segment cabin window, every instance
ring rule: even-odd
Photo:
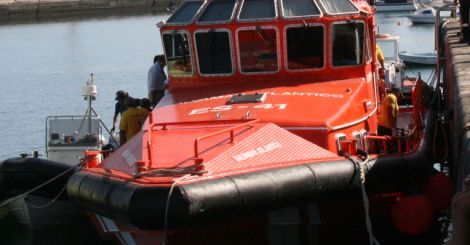
[[[326,11],[330,14],[342,14],[347,13],[358,12],[358,10],[354,4],[349,0],[320,0]]]
[[[276,29],[267,29],[258,27],[254,30],[242,30],[238,32],[238,37],[241,69],[241,71],[246,73],[253,72],[265,72],[276,71],[278,70],[277,47]]]
[[[204,1],[187,1],[183,3],[183,5],[168,19],[167,23],[174,24],[180,24],[192,22],[192,21],[195,17],[198,11],[202,5]]]
[[[284,17],[295,17],[312,16],[316,16],[320,15],[320,12],[318,8],[313,0],[282,0],[282,12]]]
[[[287,49],[288,69],[292,70],[307,69],[320,68],[324,66],[324,31],[322,26],[301,26],[295,27],[287,28],[286,32],[287,40]]]
[[[357,65],[362,64],[363,61],[364,23],[351,22],[349,23],[335,24],[333,27],[332,49],[333,66],[344,66]]]
[[[191,76],[193,72],[193,68],[191,59],[189,43],[187,33],[174,32],[172,33],[163,33],[163,40],[167,62],[167,68],[170,76]]]
[[[242,6],[239,16],[240,21],[241,20],[264,19],[271,19],[276,17],[275,5],[274,0],[244,0]]]
[[[199,19],[199,22],[217,22],[228,21],[231,19],[235,5],[235,0],[215,0],[211,2],[210,2],[208,6],[205,10],[204,12]]]
[[[204,32],[197,32],[195,35],[197,49],[197,53],[199,65],[199,69],[201,74],[209,75],[216,74],[230,74],[233,72],[232,63],[232,57],[231,53],[229,33],[226,31],[219,31],[212,30]]]

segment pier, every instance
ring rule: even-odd
[[[450,159],[453,164],[453,174],[456,179],[456,190],[462,189],[462,181],[470,172],[470,136],[469,132],[470,126],[470,44],[463,38],[460,20],[449,22],[444,26],[442,37],[444,41],[445,49],[444,75],[444,82],[447,89],[448,106],[450,133],[449,137],[451,145]]]
[[[45,19],[50,19],[67,18],[85,16],[95,16],[118,15],[116,14],[127,15],[141,13],[161,12],[166,10],[179,3],[179,1],[169,0],[0,0],[0,23],[19,22],[37,21]]]
[[[470,5],[469,1],[460,1],[460,8],[461,18],[444,24],[438,33],[436,41],[444,44],[440,47],[440,59],[443,71],[443,88],[446,106],[446,110],[443,117],[447,118],[448,128],[449,150],[450,174],[454,182],[454,190],[456,193],[454,196],[451,209],[452,229],[452,237],[446,245],[469,244],[468,234],[470,215],[470,188],[467,177],[470,172],[470,60],[470,40],[469,13]]]

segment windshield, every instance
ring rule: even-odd
[[[348,23],[335,24],[333,28],[333,66],[344,66],[357,65],[362,64],[363,58],[364,25],[363,23],[350,22]]]
[[[189,46],[188,39],[188,35],[185,33],[174,32],[176,33],[169,33],[163,34],[163,39],[166,56],[167,59],[168,71],[171,76],[187,76],[192,75],[192,65]]]

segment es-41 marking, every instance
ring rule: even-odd
[[[282,110],[286,109],[287,105],[288,104],[259,104],[257,105],[250,106],[244,105],[225,105],[213,107],[206,107],[202,108],[194,109],[189,112],[189,115],[206,114],[204,113],[216,112],[227,111],[235,109],[246,109],[250,108],[257,109],[275,109]]]

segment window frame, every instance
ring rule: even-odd
[[[242,0],[242,1],[239,5],[238,12],[237,16],[236,21],[241,23],[252,22],[260,22],[271,21],[276,19],[279,17],[278,8],[278,1],[276,0],[270,0],[274,2],[274,10],[275,12],[274,17],[270,18],[249,19],[240,19],[240,15],[244,6],[246,0]]]
[[[315,0],[311,0],[320,12],[318,15],[314,15],[298,16],[288,17],[284,15],[284,7],[283,0],[279,0],[280,4],[281,14],[280,12],[280,17],[284,19],[293,20],[302,20],[306,18],[318,18],[323,17],[323,10],[321,6]]]
[[[166,54],[166,50],[164,41],[163,36],[163,35],[167,34],[182,33],[187,35],[188,41],[188,45],[190,58],[192,71],[191,74],[185,75],[172,75],[170,74],[169,65],[167,64],[168,65],[167,69],[169,77],[170,75],[173,77],[193,77],[195,73],[195,67],[194,56],[192,52],[193,51],[192,44],[191,35],[189,31],[185,30],[168,30],[161,33],[161,34],[163,49],[168,64],[168,54]]]
[[[226,77],[234,75],[236,71],[235,70],[234,59],[231,58],[231,69],[232,69],[231,73],[223,73],[205,74],[201,73],[200,67],[199,56],[199,51],[198,53],[196,34],[199,33],[207,33],[211,31],[220,32],[226,32],[228,33],[228,37],[230,52],[230,57],[233,57],[233,51],[232,34],[229,28],[209,28],[207,29],[201,29],[197,30],[193,33],[194,43],[195,58],[196,58],[198,65],[197,64],[198,73],[203,77],[211,77],[226,76]]]
[[[365,27],[366,31],[365,32],[365,56],[366,64],[368,64],[373,61],[372,56],[372,49],[370,37],[370,33],[369,28],[368,29],[366,25]],[[374,49],[376,48],[374,47],[373,47]]]
[[[330,30],[330,37],[329,46],[330,48],[328,52],[329,52],[329,64],[332,68],[333,69],[338,69],[351,68],[363,66],[367,64],[365,58],[366,60],[365,44],[366,46],[365,39],[365,35],[367,27],[366,23],[362,20],[352,20],[352,22],[357,23],[362,23],[364,27],[363,46],[362,48],[364,53],[363,54],[362,60],[360,64],[353,65],[349,65],[335,66],[333,63],[333,42],[335,33],[334,28],[335,25],[342,24],[346,24],[351,21],[346,20],[342,20],[340,21],[335,21],[331,23],[329,28]]]
[[[256,31],[256,27],[255,26],[245,27],[238,28],[236,31],[236,35],[235,39],[237,52],[237,57],[238,67],[237,67],[241,74],[246,75],[272,74],[279,73],[281,67],[280,58],[280,51],[281,53],[280,44],[279,32],[278,28],[272,25],[263,25],[261,26],[257,26],[263,29],[270,29],[275,31],[276,33],[276,38],[277,66],[277,70],[273,71],[248,72],[244,72],[242,69],[241,59],[241,55],[239,41],[239,32],[241,31],[245,31],[249,30],[252,31]]]
[[[300,72],[313,71],[317,71],[325,69],[327,63],[326,59],[328,54],[327,53],[328,51],[326,50],[328,45],[327,46],[326,40],[327,42],[327,37],[326,26],[322,23],[308,23],[307,21],[308,26],[310,27],[315,26],[319,26],[323,28],[323,66],[318,68],[302,69],[289,69],[288,64],[288,55],[287,30],[288,28],[303,27],[303,24],[289,24],[284,26],[284,47],[283,47],[285,51],[284,58],[284,69],[285,69],[290,72]]]

